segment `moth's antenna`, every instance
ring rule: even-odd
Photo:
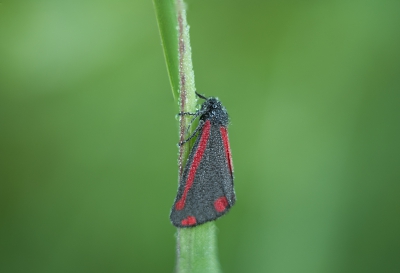
[[[206,100],[208,99],[204,96],[196,92],[198,91],[195,91],[195,93],[198,97],[199,97],[205,100]]]

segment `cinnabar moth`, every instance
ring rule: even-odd
[[[213,97],[207,98],[195,92],[197,96],[205,100],[200,109],[194,113],[181,113],[178,115],[192,115],[196,118],[199,117],[199,123],[193,134],[179,145],[183,145],[189,140],[198,134],[196,141],[190,152],[189,156],[180,178],[178,192],[171,210],[170,219],[173,225],[177,227],[191,227],[215,220],[228,212],[230,208],[234,205],[236,199],[234,190],[233,179],[233,168],[230,147],[228,137],[227,128],[229,121],[227,111],[218,99]]]

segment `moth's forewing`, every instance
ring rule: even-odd
[[[233,187],[233,175],[231,172],[231,163],[227,157],[226,144],[224,147],[223,134],[220,129],[220,125],[211,124],[207,119],[191,151],[182,175],[180,181],[177,196],[171,211],[170,219],[173,224],[178,227],[190,227],[214,220],[228,212],[230,208],[235,202],[235,195]],[[185,193],[185,188],[189,189]]]

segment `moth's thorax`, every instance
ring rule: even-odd
[[[227,127],[229,120],[228,114],[225,108],[217,98],[213,98],[211,97],[206,100],[202,105],[200,111],[202,113],[200,119],[203,120],[211,120],[209,121],[213,124],[223,125],[221,126]]]

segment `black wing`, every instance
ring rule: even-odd
[[[218,218],[228,212],[230,208],[235,202],[235,194],[233,186],[233,175],[231,171],[231,162],[227,157],[227,153],[223,141],[220,126],[211,124],[210,121],[206,121],[192,149],[180,180],[177,196],[171,211],[170,218],[174,226],[181,227],[192,227]]]

